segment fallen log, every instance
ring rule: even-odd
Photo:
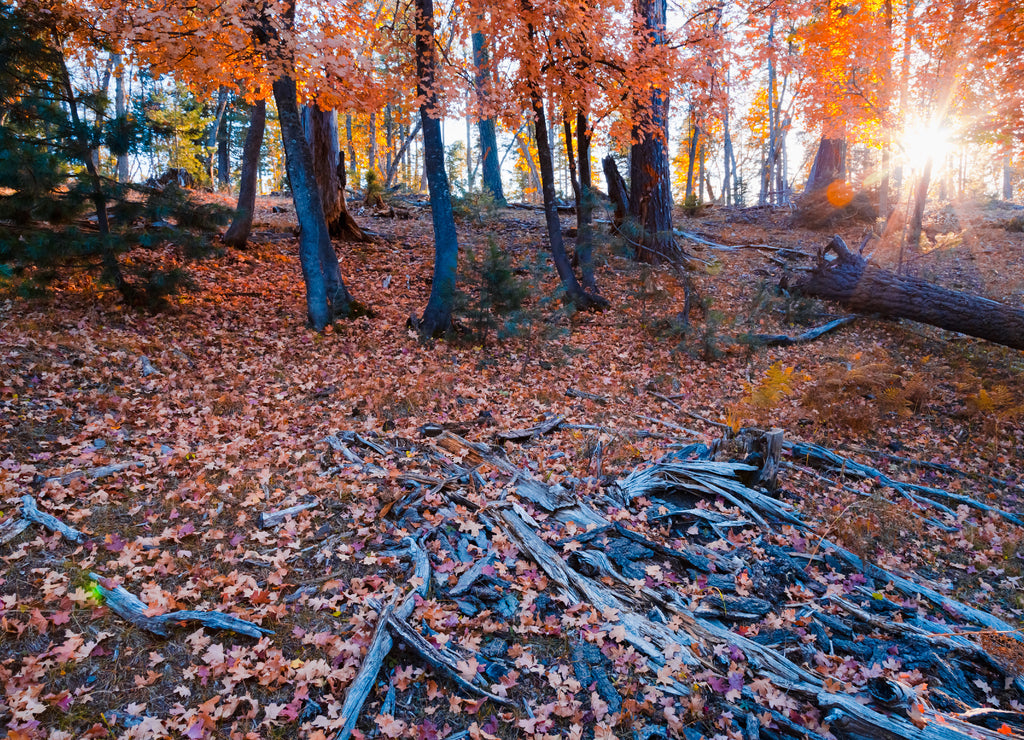
[[[851,251],[839,236],[834,236],[827,246],[818,251],[818,265],[791,285],[807,295],[839,302],[848,309],[861,313],[908,319],[990,341],[1016,349],[1024,349],[1024,311],[983,297],[951,290],[917,278],[899,275],[873,264],[860,255]],[[832,251],[837,258],[831,260],[826,257]]]
[[[123,587],[118,585],[108,588],[101,583],[102,579],[95,574],[89,573],[90,578],[95,582],[95,589],[102,598],[105,605],[127,621],[139,628],[160,636],[167,636],[169,624],[189,622],[199,623],[206,627],[226,630],[257,638],[274,632],[251,622],[221,612],[200,610],[181,610],[154,616],[147,616],[148,605]]]

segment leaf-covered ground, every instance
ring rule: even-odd
[[[377,619],[371,601],[408,593],[408,570],[393,553],[405,532],[397,516],[423,468],[414,452],[428,423],[492,445],[496,434],[563,414],[569,424],[544,437],[505,445],[511,464],[595,502],[613,481],[688,441],[718,438],[721,424],[783,428],[788,439],[816,442],[900,480],[941,488],[1014,513],[1024,510],[1024,362],[1020,353],[919,325],[863,319],[815,342],[786,348],[757,348],[744,334],[797,333],[828,320],[836,309],[777,293],[781,264],[809,265],[799,254],[749,247],[760,243],[812,254],[829,235],[789,228],[784,212],[714,211],[678,224],[734,251],[687,244],[697,259],[688,275],[637,266],[607,244],[600,246],[598,280],[612,310],[571,315],[558,307],[537,212],[509,209],[482,223],[469,219],[460,226],[463,248],[476,250],[478,265],[490,240],[509,253],[533,294],[511,328],[465,320],[461,335],[424,344],[406,326],[428,294],[432,244],[425,210],[406,220],[360,218],[382,235],[375,245],[339,245],[346,282],[375,315],[337,323],[323,336],[307,331],[291,213],[270,213],[285,200],[262,201],[252,248],[187,265],[198,286],[161,315],[133,313],[82,270],[68,270],[47,298],[0,298],[0,524],[17,518],[22,495],[33,494],[41,509],[88,534],[79,546],[34,524],[0,548],[0,721],[11,737],[334,737],[343,696],[360,665]],[[367,736],[441,738],[469,729],[471,736],[628,736],[642,724],[728,737],[737,727],[699,703],[639,690],[644,669],[600,615],[537,600],[549,585],[535,564],[505,541],[499,554],[514,596],[507,610],[466,614],[430,597],[418,603],[412,620],[440,639],[477,650],[501,650],[516,669],[494,679],[515,706],[479,702],[411,656],[393,652],[356,728]],[[917,572],[946,593],[1019,625],[1024,613],[1024,529],[964,506],[945,512],[916,507],[878,481],[822,475],[795,460],[781,474],[782,487],[817,533],[886,568]],[[1000,227],[1015,212],[974,204],[935,210],[929,233],[935,248],[904,261],[919,276],[1019,305],[1024,294],[1024,235]],[[205,629],[180,628],[164,639],[137,629],[104,606],[89,573],[125,586],[158,613],[179,609],[215,609],[254,621],[274,633],[259,640]],[[610,681],[631,701],[616,713],[578,680],[571,657],[581,639],[610,655]],[[324,440],[343,431],[409,442],[409,458],[371,455],[374,467],[347,466]],[[430,557],[438,577],[455,582],[474,561],[434,549]],[[316,500],[316,505],[275,528],[259,528],[258,514]],[[479,306],[478,277],[466,275],[467,311]],[[762,621],[764,630],[789,623],[782,604]],[[130,255],[131,260],[177,261],[170,244],[164,252]],[[695,293],[688,323],[681,317],[686,279]],[[469,514],[452,542],[478,536]],[[861,243],[862,226],[838,229],[852,246]],[[798,721],[827,733],[818,716]],[[880,253],[879,260],[896,265],[897,253]],[[710,681],[707,694],[731,690]]]

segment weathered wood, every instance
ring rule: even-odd
[[[40,511],[33,496],[26,494],[21,497],[22,505],[21,515],[24,519],[38,524],[52,531],[60,533],[64,538],[77,543],[83,542],[87,537],[79,530],[64,523],[54,516]]]
[[[403,640],[407,646],[420,655],[427,664],[439,672],[446,675],[460,686],[476,694],[503,705],[512,707],[513,703],[486,690],[467,680],[461,675],[457,666],[459,656],[448,649],[442,650],[435,647],[421,634],[410,626],[403,620],[398,619],[394,613],[388,613],[386,621],[395,638]]]
[[[138,461],[133,461],[126,463],[120,463],[102,466],[86,470],[80,470],[74,471],[58,476],[54,476],[46,479],[46,482],[56,482],[62,485],[67,485],[72,481],[84,477],[88,478],[91,480],[96,480],[133,468],[138,468],[145,467],[145,463]]]
[[[502,441],[521,441],[530,439],[536,436],[541,436],[549,433],[557,429],[565,420],[564,416],[558,415],[532,427],[521,429],[515,429],[497,433],[496,438]]]
[[[831,321],[795,336],[787,335],[755,334],[747,335],[751,340],[762,346],[791,346],[814,341],[854,321],[858,317],[852,316],[846,316]]]
[[[273,527],[280,525],[287,519],[303,511],[317,507],[319,505],[319,501],[315,501],[290,507],[284,509],[266,512],[261,512],[258,517],[258,526],[262,529]]]
[[[31,521],[25,518],[10,516],[0,523],[0,544],[4,544],[12,540],[31,525]]]
[[[104,604],[117,614],[137,627],[161,636],[167,636],[169,624],[188,622],[199,623],[206,627],[226,630],[257,638],[274,632],[251,622],[216,611],[182,610],[171,612],[156,616],[148,616],[144,613],[149,609],[147,605],[120,585],[109,588],[103,585],[102,580],[98,575],[90,573],[90,578],[97,583],[95,588],[102,597]]]
[[[849,249],[841,237],[836,236],[819,252],[817,267],[795,282],[794,286],[807,295],[839,302],[846,308],[861,313],[908,319],[990,341],[1016,349],[1024,349],[1024,310],[1007,305],[979,296],[950,290],[917,278],[898,275],[875,265]],[[837,258],[831,261],[826,258],[831,250]]]
[[[427,554],[410,536],[403,541],[412,556],[414,565],[413,580],[419,582],[397,608],[393,610],[390,604],[380,612],[373,639],[356,677],[346,692],[340,715],[345,720],[342,730],[335,736],[335,740],[348,740],[360,715],[363,704],[371,691],[384,660],[393,648],[393,639],[388,629],[388,623],[392,614],[404,622],[410,617],[415,607],[415,598],[417,594],[422,598],[426,596],[430,579],[430,566]]]
[[[624,222],[629,209],[629,196],[625,181],[621,174],[613,157],[609,155],[601,161],[608,187],[609,196],[614,207],[613,223],[613,232],[618,231]]]

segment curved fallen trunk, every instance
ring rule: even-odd
[[[793,285],[807,295],[839,302],[845,307],[856,312],[908,319],[987,340],[1016,349],[1024,349],[1024,311],[983,297],[950,290],[917,278],[901,276],[872,264],[858,254],[851,252],[840,236],[834,236],[830,243],[819,251],[817,267]],[[836,260],[826,260],[826,255],[831,250],[836,256]]]

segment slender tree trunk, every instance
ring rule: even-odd
[[[402,142],[389,170],[385,182],[386,189],[391,187],[396,176],[401,162],[407,162],[407,156],[409,145],[419,133],[422,123],[421,121],[417,121],[414,127],[404,135]]]
[[[369,160],[368,169],[372,169],[376,172],[378,170],[377,163],[378,156],[377,141],[377,114],[375,110],[370,116],[369,127],[369,137],[368,156]]]
[[[417,92],[421,99],[420,113],[423,133],[425,169],[430,195],[433,228],[435,241],[435,255],[431,293],[418,329],[424,336],[439,336],[451,327],[455,298],[458,255],[458,242],[451,201],[450,186],[446,171],[443,140],[438,110],[438,92],[435,84],[436,64],[434,41],[433,0],[416,0],[416,34]]]
[[[214,169],[214,153],[216,149],[221,126],[223,121],[228,101],[228,89],[222,85],[218,90],[217,104],[215,117],[208,130],[205,148],[205,170],[211,187],[216,183]]]
[[[561,225],[555,200],[554,171],[546,117],[540,92],[534,84],[531,90],[531,100],[536,122],[538,156],[540,168],[544,211],[552,258],[569,301],[581,309],[606,307],[607,303],[603,298],[590,295],[585,292],[574,274],[570,261],[565,251]]]
[[[348,155],[348,163],[349,171],[356,173],[358,170],[358,166],[354,144],[353,135],[353,123],[351,114],[346,114],[346,131]]]
[[[573,143],[573,138],[572,125],[568,111],[563,111],[563,134],[565,142],[566,157],[569,173],[570,184],[574,194],[574,200],[578,211],[580,205],[581,195],[581,185],[577,175],[577,169]]]
[[[258,179],[261,149],[264,135],[266,115],[266,102],[260,99],[252,107],[249,126],[243,148],[241,175],[238,202],[234,218],[223,238],[225,245],[242,249],[246,244],[250,234],[253,220]]]
[[[691,107],[691,125],[690,138],[688,145],[687,178],[685,192],[685,198],[689,201],[693,194],[693,180],[695,165],[697,147],[697,143],[699,139],[700,129],[693,119],[693,113]]]
[[[699,170],[699,175],[698,179],[699,183],[699,190],[698,201],[703,203],[704,199],[705,167],[705,162],[706,140],[701,140],[700,145],[698,158]]]
[[[528,145],[523,138],[521,132],[517,132],[515,137],[521,153],[527,163],[535,193],[539,195],[542,189],[541,179],[534,161],[529,149]]]
[[[477,124],[477,130],[482,161],[482,184],[484,189],[490,192],[497,205],[503,207],[507,205],[503,190],[496,137],[495,121],[493,117],[479,117]],[[485,37],[482,32],[474,32],[472,36],[475,92],[479,101],[486,100],[490,92],[491,73],[490,59]]]
[[[916,185],[914,202],[907,234],[907,246],[914,251],[919,250],[922,228],[923,216],[926,204],[933,163],[932,158],[928,158]]]
[[[727,99],[723,109],[723,136],[724,166],[722,198],[725,205],[734,205],[731,192],[732,174],[731,160],[732,158],[732,144],[729,119],[729,105]]]
[[[593,213],[594,199],[590,150],[591,150],[591,135],[586,113],[580,111],[577,115],[577,129],[576,127],[580,193],[577,204],[577,238],[575,254],[579,263],[584,289],[596,295],[597,289],[593,260]]]
[[[58,45],[62,79],[67,107],[72,120],[72,124],[78,151],[77,156],[84,165],[92,185],[91,197],[96,210],[98,230],[103,244],[102,259],[104,271],[129,305],[137,301],[136,292],[125,279],[111,241],[106,199],[99,173],[94,160],[95,153],[90,144],[86,127],[79,115],[78,104],[62,47]]]
[[[218,184],[221,189],[227,189],[230,184],[230,156],[229,145],[231,133],[230,129],[231,119],[227,117],[222,126],[221,134],[218,139],[218,165],[217,169],[218,177]]]
[[[285,74],[274,81],[273,90],[278,110],[288,176],[300,229],[299,253],[307,295],[307,315],[310,326],[318,331],[324,330],[336,314],[348,314],[352,309],[350,296],[341,279],[336,255],[332,247],[320,195],[315,176],[312,157],[303,132],[297,100],[295,81]]]
[[[121,55],[114,56],[114,64],[116,69],[115,84],[115,114],[119,121],[125,121],[127,115],[126,94],[124,82],[124,67]],[[129,162],[127,152],[123,152],[116,155],[116,163],[117,179],[119,183],[126,183],[130,181]]]

